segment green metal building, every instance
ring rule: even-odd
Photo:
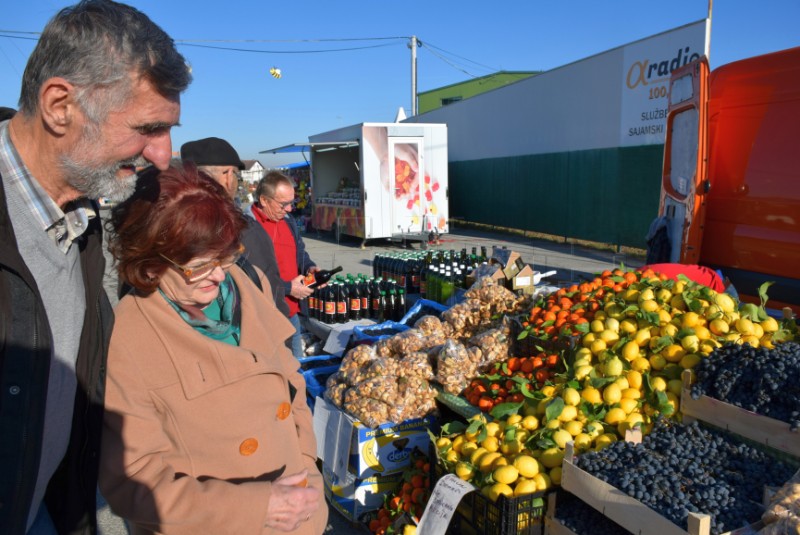
[[[443,123],[448,125],[449,216],[454,219],[623,246],[644,248],[649,227],[658,214],[670,73],[707,51],[707,20],[701,20],[452,103],[408,118],[406,122]],[[438,99],[448,98],[443,90]]]
[[[490,75],[484,76],[423,92],[418,93],[418,113],[425,113],[433,110],[486,92],[538,74],[542,71],[499,71]]]

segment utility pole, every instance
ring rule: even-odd
[[[417,54],[416,56],[417,48],[417,40],[416,36],[411,36],[409,46],[411,50],[411,92],[412,90],[411,99],[411,116],[415,116],[417,113]]]

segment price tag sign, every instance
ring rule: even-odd
[[[452,474],[447,474],[438,481],[429,500],[418,525],[417,530],[417,535],[439,535],[446,532],[448,526],[459,503],[464,495],[478,488]]]

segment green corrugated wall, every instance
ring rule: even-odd
[[[454,162],[449,162],[449,217],[467,221],[617,245],[645,248],[645,234],[658,211],[663,145],[648,145],[635,147],[592,150]]]

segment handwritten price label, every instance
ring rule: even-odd
[[[462,480],[453,474],[447,474],[438,481],[429,500],[418,525],[417,530],[417,535],[438,535],[445,532],[461,499],[468,493],[477,490],[475,486]]]

